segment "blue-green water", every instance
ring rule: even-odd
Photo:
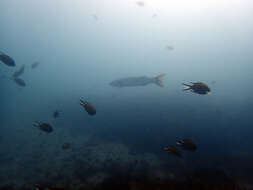
[[[0,63],[0,130],[0,187],[12,186],[17,189],[23,188],[32,189],[34,184],[43,184],[47,186],[66,186],[70,189],[79,189],[86,184],[98,184],[117,175],[123,174],[134,178],[144,176],[146,182],[158,179],[164,181],[169,180],[184,181],[185,175],[199,170],[204,171],[212,169],[221,171],[231,178],[243,180],[252,179],[253,115],[252,83],[253,79],[252,33],[253,33],[252,15],[253,5],[250,0],[191,1],[180,0],[181,5],[172,0],[168,2],[147,0],[141,7],[135,1],[117,0],[94,1],[88,0],[61,1],[1,0],[0,5],[0,50],[13,58],[17,64],[14,68]],[[112,81],[120,78],[144,76],[153,77],[166,73],[163,89],[154,84],[119,89],[108,84]],[[167,146],[175,145],[176,141],[186,138],[194,139],[198,146],[197,152],[182,151],[184,158],[179,158],[162,150]],[[211,89],[211,95],[200,95],[187,91],[182,91],[182,83],[204,81]],[[26,87],[20,87],[8,78],[25,63],[25,72],[21,77],[26,83]],[[80,97],[90,102],[96,107],[97,112],[96,116],[90,116],[79,104]],[[32,126],[35,120],[50,123],[55,131],[48,134]],[[55,119],[52,115],[55,110],[60,110],[60,117]],[[70,148],[66,150],[62,149],[63,143],[70,143]],[[37,61],[41,63],[32,70],[31,65]],[[168,50],[167,46],[174,47]]]

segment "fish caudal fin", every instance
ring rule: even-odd
[[[84,101],[80,99],[80,105],[84,106],[82,105],[84,105]]]
[[[84,100],[80,99],[80,105],[85,106],[87,103],[87,101],[82,101]]]
[[[35,121],[34,123],[33,121],[33,126],[36,127],[40,126],[39,125],[39,122]]]
[[[163,77],[167,74],[162,74],[156,77],[155,78],[155,82],[158,86],[163,87],[164,87],[163,80],[162,82]]]
[[[186,84],[182,83],[182,85],[184,85],[183,91],[190,90],[191,89],[191,85]]]

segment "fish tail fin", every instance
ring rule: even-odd
[[[81,98],[80,100],[80,105],[84,106],[85,104],[86,106],[87,102],[82,100]]]
[[[160,74],[162,75],[157,75],[159,76],[155,77],[155,82],[158,86],[163,87],[164,87],[163,80],[162,82],[163,76],[164,78],[166,74]]]
[[[183,91],[190,90],[191,89],[191,85],[190,85],[183,83],[181,84],[185,86],[184,87]]]
[[[182,141],[177,141],[176,144],[177,145],[179,146],[182,145]]]
[[[34,123],[33,121],[33,126],[36,127],[40,126],[39,125],[39,122],[35,121]]]

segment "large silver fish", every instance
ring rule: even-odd
[[[9,66],[13,66],[11,67],[15,66],[15,61],[10,57],[2,52],[0,52],[0,61],[1,61],[5,64]]]
[[[165,74],[161,74],[161,75],[154,77],[148,77],[144,76],[138,77],[131,77],[118,79],[111,82],[110,85],[116,87],[122,88],[123,87],[143,86],[145,86],[152,83],[157,85],[161,87],[165,86],[163,84],[162,78],[166,75]]]

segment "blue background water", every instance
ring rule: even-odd
[[[154,7],[151,0],[146,2],[144,7],[138,6],[135,1],[114,0],[100,1],[78,1],[58,0],[54,1],[4,0],[0,2],[0,50],[14,58],[16,62],[16,69],[1,64],[0,75],[9,76],[24,63],[26,68],[23,78],[27,84],[23,89],[7,78],[0,78],[1,91],[0,96],[0,185],[12,183],[16,184],[37,183],[46,179],[60,184],[62,179],[71,183],[81,183],[82,179],[75,179],[74,172],[79,171],[86,179],[95,180],[88,175],[89,170],[79,170],[80,165],[91,164],[92,177],[103,170],[101,164],[108,163],[108,159],[120,165],[126,165],[135,160],[144,160],[149,164],[151,173],[157,172],[164,176],[173,175],[198,168],[220,168],[233,176],[251,176],[252,166],[253,103],[252,96],[253,66],[252,47],[253,18],[252,11],[253,5],[251,1],[223,1],[212,3],[206,0],[199,9],[197,3],[193,6],[188,2],[177,9],[165,3]],[[111,81],[119,78],[133,76],[144,76],[154,77],[162,73],[166,73],[164,80],[165,88],[161,88],[153,84],[146,86],[126,88],[116,88],[109,85]],[[198,143],[198,151],[194,153],[184,152],[184,159],[179,159],[162,151],[165,146],[174,145],[176,141],[183,138],[192,138]],[[203,96],[189,92],[183,92],[181,82],[202,81],[208,84],[213,92],[209,95]],[[90,117],[79,104],[80,97],[93,103],[97,110],[97,116]],[[33,127],[32,123],[37,120],[51,123],[55,132],[46,134]],[[63,151],[60,146],[66,142],[71,142],[71,150]],[[51,115],[56,109],[60,110],[60,117],[56,120]],[[35,61],[42,63],[33,71],[30,66]],[[172,51],[166,50],[167,45],[175,47]],[[103,175],[110,175],[107,170]],[[151,18],[154,13],[157,17]],[[92,17],[97,16],[97,20]]]

